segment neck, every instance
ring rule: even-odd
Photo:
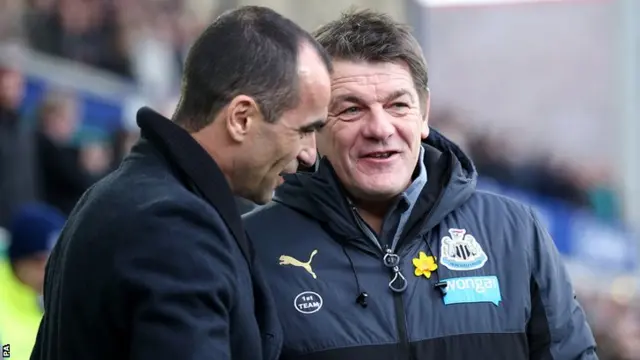
[[[355,200],[353,202],[363,220],[378,234],[381,232],[384,218],[394,202],[394,199],[390,199],[383,201],[377,201]]]
[[[224,175],[231,190],[235,193],[235,189],[231,174],[232,174],[232,165],[234,161],[233,153],[229,151],[230,148],[228,140],[218,135],[222,132],[214,130],[214,126],[208,126],[199,131],[190,134],[194,139],[213,159]]]

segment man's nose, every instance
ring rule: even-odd
[[[371,109],[365,125],[363,130],[365,137],[381,141],[387,140],[390,137],[395,133],[395,128],[392,123],[390,118],[391,116],[381,107],[378,107]]]
[[[316,163],[317,153],[316,145],[315,134],[312,134],[307,141],[303,144],[303,147],[299,154],[297,158],[300,165],[304,167],[311,167]]]

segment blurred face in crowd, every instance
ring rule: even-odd
[[[236,142],[241,143],[240,153],[228,173],[233,190],[238,195],[260,204],[271,201],[274,189],[282,183],[282,173],[295,173],[299,165],[310,166],[316,161],[316,148],[315,131],[326,122],[330,93],[330,77],[324,63],[313,47],[306,45],[301,48],[298,71],[299,81],[299,102],[297,107],[284,112],[280,118],[271,123],[266,121],[258,106],[253,99],[245,96],[238,96],[228,105],[226,125],[228,133]]]
[[[334,61],[334,72],[332,78],[332,89],[328,123],[318,136],[318,147],[321,154],[329,159],[343,185],[356,199],[375,202],[388,200],[403,192],[409,186],[419,155],[421,140],[428,136],[429,130],[427,122],[428,100],[420,99],[408,67],[404,62],[383,62],[377,63],[345,61]],[[421,109],[421,102],[426,107]]]
[[[75,101],[69,98],[61,98],[57,99],[51,100],[49,104],[45,105],[42,116],[42,129],[45,134],[54,141],[62,143],[70,141],[76,131],[78,123],[77,116],[77,109]]]
[[[45,274],[45,268],[48,256],[48,253],[42,253],[34,255],[22,259],[16,260],[13,264],[13,269],[16,276],[21,282],[31,288],[39,294],[42,294]]]
[[[24,92],[24,80],[22,74],[18,71],[7,69],[0,69],[0,107],[16,110],[20,105],[22,101]]]
[[[100,13],[99,8],[100,2],[77,0],[59,0],[58,12],[61,24],[67,32],[74,33],[80,33],[90,28],[96,20],[99,20]]]

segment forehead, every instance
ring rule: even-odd
[[[331,85],[331,79],[328,71],[324,63],[315,50],[307,46],[303,46],[300,53],[298,68],[299,87],[300,95],[300,102],[298,106],[294,111],[304,113],[297,117],[300,123],[308,122],[312,122],[326,117],[326,109],[330,100]]]
[[[300,104],[299,108],[319,108],[326,107],[330,99],[331,85],[331,80],[328,71],[322,66],[320,67],[306,66],[303,63],[298,70],[300,98]]]
[[[334,100],[348,96],[356,96],[364,100],[373,100],[403,90],[413,94],[415,93],[415,88],[409,67],[404,62],[368,62],[336,61],[334,64],[334,72],[332,75],[331,96]]]

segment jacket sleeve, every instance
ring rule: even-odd
[[[215,224],[211,211],[199,213],[186,209],[156,208],[139,217],[131,229],[122,229],[131,236],[124,236],[125,243],[115,259],[117,271],[114,284],[121,289],[116,291],[121,297],[122,317],[130,327],[131,342],[128,360],[170,360],[231,359],[229,336],[229,312],[235,296],[233,279],[234,269],[231,246],[232,241],[226,233],[223,223]]]
[[[548,232],[541,224],[534,212],[530,210],[534,225],[533,244],[531,248],[530,258],[532,270],[530,287],[531,293],[531,313],[527,328],[531,360],[545,359],[560,360],[598,360],[595,350],[596,344],[591,330],[587,322],[585,313],[576,299],[569,276],[556,247]]]

